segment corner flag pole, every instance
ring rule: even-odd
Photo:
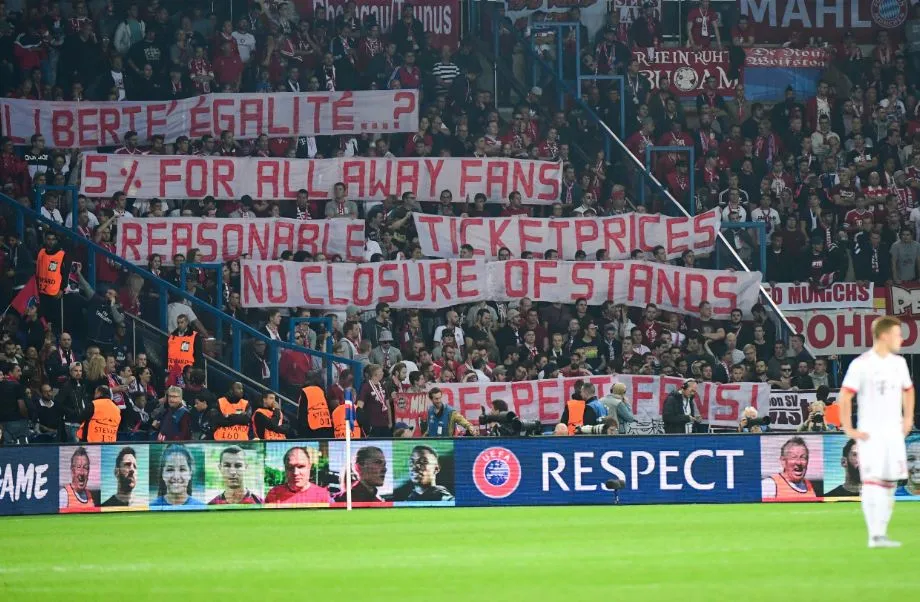
[[[345,402],[345,418],[346,422],[345,437],[345,460],[344,465],[346,472],[345,487],[346,485],[346,507],[348,511],[352,510],[352,467],[351,436],[354,425],[354,403],[352,397],[352,392],[350,388],[345,390],[344,394]]]

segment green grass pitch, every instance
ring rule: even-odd
[[[474,601],[536,601],[628,600],[713,601],[896,600],[913,598],[920,587],[920,503],[897,503],[889,535],[905,544],[900,550],[868,550],[859,504],[818,504],[358,510],[353,512],[296,510],[120,514],[0,518],[0,601],[41,600],[219,600]]]

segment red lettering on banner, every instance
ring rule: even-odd
[[[502,220],[489,220],[488,224],[489,228],[489,239],[491,255],[496,257],[498,249],[508,246],[501,238],[504,233],[511,224],[509,219]],[[461,223],[461,240],[465,242],[464,228]],[[482,224],[482,220],[479,218],[479,224]],[[520,248],[524,248],[523,241]],[[474,249],[474,254],[477,252]]]
[[[574,222],[575,228],[575,246],[576,250],[580,250],[584,249],[587,243],[595,242],[598,238],[599,230],[597,221],[591,220],[577,220]],[[558,249],[561,253],[562,249]]]
[[[77,145],[81,147],[87,146],[92,142],[100,143],[91,136],[95,132],[98,137],[98,124],[92,119],[99,116],[96,112],[91,110],[77,110],[77,123],[76,134],[78,138]]]
[[[444,301],[449,302],[454,301],[453,297],[449,289],[452,278],[451,262],[440,262],[432,264],[430,269],[431,287],[431,301],[435,303],[438,299],[438,290],[443,295]]]
[[[409,270],[411,265],[404,263],[401,264],[402,270],[403,297],[407,300],[413,302],[418,302],[425,301],[427,296],[426,287],[426,277],[424,265],[419,263],[414,263],[418,276],[419,291],[415,292],[412,291],[410,274]]]
[[[401,194],[407,191],[412,191],[418,194],[419,188],[419,164],[414,161],[396,161],[396,190],[397,194]]]
[[[475,399],[471,398],[479,391],[475,385],[470,387],[459,387],[457,391],[459,400],[455,406],[462,414],[467,415],[472,413],[476,413],[479,407]],[[487,396],[487,404],[489,400]]]
[[[167,229],[167,223],[154,223],[152,224],[147,224],[147,232],[148,248],[157,248],[166,245],[169,241]],[[163,237],[158,239],[157,235],[158,231],[163,231]]]
[[[656,399],[656,392],[657,397],[663,401],[664,396],[654,390],[655,378],[651,376],[637,375],[633,375],[631,379],[632,392],[631,396],[633,409],[634,414],[638,412],[638,408],[644,401]],[[659,379],[662,385],[665,379]]]
[[[550,188],[550,192],[542,192],[536,197],[540,200],[547,201],[559,200],[560,196],[560,184],[558,176],[559,168],[559,164],[552,164],[548,165],[542,164],[539,167],[539,179],[541,186]]]
[[[240,101],[239,111],[240,115],[240,137],[247,137],[249,130],[249,124],[252,124],[252,129],[253,133],[258,134],[264,130],[262,118],[263,114],[263,104],[262,99],[244,99]]]
[[[654,230],[658,222],[658,215],[635,214],[636,226],[636,231],[635,248],[644,249],[649,249],[653,248],[650,244],[646,235],[646,229],[649,225]]]
[[[559,395],[557,393],[556,381],[540,380],[537,383],[537,395],[539,419],[541,422],[546,421],[558,421],[561,416]]]
[[[666,242],[668,255],[682,253],[690,248],[688,244],[677,244],[679,239],[689,238],[689,233],[685,228],[686,221],[678,219],[666,219],[665,223],[667,235]]]
[[[391,189],[391,171],[389,163],[384,164],[383,171],[384,180],[377,177],[377,171],[378,161],[370,161],[369,187],[369,196],[373,198],[388,194]],[[400,194],[406,191],[399,191]]]
[[[275,232],[273,249],[271,257],[274,258],[279,257],[283,250],[287,249],[304,248],[298,245],[304,244],[302,232],[302,228],[310,227],[313,224],[301,222],[297,224],[297,242],[295,243],[294,225],[289,222],[278,222],[275,226]],[[316,254],[312,250],[311,253]]]
[[[738,304],[737,294],[734,292],[738,285],[737,279],[732,275],[726,276],[718,276],[714,279],[713,286],[713,300],[723,300],[727,302],[724,306],[714,302],[712,304],[713,314],[718,315],[729,316],[732,309],[736,308]],[[707,286],[706,281],[706,277],[701,275],[690,275],[700,279],[705,290]]]
[[[208,103],[208,97],[204,96],[199,96],[196,105],[189,109],[189,117],[190,121],[189,130],[189,138],[198,138],[212,133],[212,129],[209,122],[209,115],[210,107],[206,106]]]
[[[626,218],[612,217],[604,220],[604,231],[603,235],[604,247],[609,253],[611,243],[615,246],[618,251],[615,255],[627,255],[632,249],[623,244],[623,239],[625,239],[627,233]]]
[[[97,165],[105,165],[108,161],[108,155],[88,155],[84,157],[84,176],[82,185],[84,193],[89,195],[98,194],[104,194],[108,187],[107,169],[96,169]],[[92,184],[93,180],[97,180],[99,184]]]
[[[297,249],[307,249],[313,256],[319,252],[325,252],[325,250],[320,251],[317,244],[320,235],[319,226],[315,223],[306,222],[302,224],[298,224],[298,230]],[[275,257],[279,256],[276,253]]]
[[[698,310],[698,306],[703,300],[712,301],[707,293],[707,281],[706,277],[698,274],[688,274],[684,279],[684,285],[683,306],[686,313],[693,313]],[[717,312],[717,307],[713,303],[712,310],[714,316],[725,312]]]
[[[269,237],[268,224],[263,222],[259,223],[249,223],[248,232],[249,248],[252,255],[263,257],[270,257],[269,252]]]
[[[354,109],[354,100],[352,92],[344,92],[340,98],[332,102],[332,127],[333,131],[354,129],[354,116],[348,109]]]
[[[478,283],[477,264],[474,260],[461,260],[456,262],[457,280],[457,295],[458,299],[465,299],[478,297],[480,294],[480,290],[478,286],[474,286],[467,288],[466,283]]]
[[[429,175],[430,188],[428,193],[430,197],[436,196],[438,178],[444,166],[444,161],[440,159],[433,160],[425,159],[424,162],[425,167]]]
[[[654,302],[658,305],[667,304],[676,307],[680,307],[681,293],[679,282],[679,274],[675,273],[675,281],[672,281],[668,278],[659,278],[656,297]]]
[[[301,272],[300,272],[303,295],[307,305],[320,306],[325,305],[324,300],[320,297],[314,297],[310,294],[309,277],[312,274],[320,274],[323,272],[324,266],[318,265],[308,265],[301,267]]]
[[[487,163],[486,186],[486,196],[497,196],[501,198],[507,198],[510,192],[507,188],[508,178],[508,166],[505,162],[491,161]],[[498,188],[500,192],[497,195],[493,193],[493,186]]]
[[[236,259],[239,255],[229,257],[218,257],[218,249],[217,244],[211,232],[218,228],[218,224],[211,221],[205,221],[199,225],[196,240],[196,245],[202,252],[203,256],[203,260],[207,261]],[[229,251],[225,249],[225,255],[229,255]]]
[[[416,228],[418,228],[420,224],[428,227],[429,237],[432,242],[433,249],[437,252],[440,251],[440,238],[436,235],[435,223],[439,224],[444,222],[443,216],[413,215],[413,217],[416,223]]]
[[[349,224],[346,228],[346,253],[348,261],[357,261],[363,259],[365,228],[363,224]],[[328,244],[330,237],[327,233],[326,242]]]
[[[313,95],[309,95],[304,98],[304,100],[308,105],[312,105],[313,117],[313,126],[315,134],[322,134],[320,117],[321,113],[321,107],[330,102],[329,98],[321,95],[317,96]]]
[[[268,297],[269,303],[278,306],[282,306],[286,304],[288,299],[287,284],[287,279],[285,276],[284,267],[278,264],[269,266],[266,270],[266,279],[268,287]]]
[[[523,415],[523,408],[534,403],[534,395],[532,383],[525,381],[511,382],[511,397],[518,416]]]
[[[517,219],[520,233],[519,237],[522,250],[530,247],[530,244],[538,245],[542,241],[541,237],[532,235],[528,232],[528,228],[532,227],[539,232],[540,228],[540,220],[533,219],[531,218],[521,217]]]
[[[275,106],[275,97],[268,96],[268,108],[267,112],[268,120],[268,134],[274,136],[286,136],[292,134],[292,128],[286,127],[282,122],[281,126],[276,125],[275,120],[276,113]],[[295,113],[292,123],[292,127],[297,129],[299,124],[298,111],[299,113],[299,106],[298,97],[294,97],[292,103]]]
[[[142,230],[139,224],[132,223],[119,228],[118,236],[118,240],[121,256],[128,261],[137,261],[142,257],[138,250],[138,246],[141,241],[141,236]]]
[[[125,105],[122,110],[128,120],[128,131],[137,131],[138,127],[135,121],[136,116],[142,111],[141,106],[137,105],[135,106],[129,105]]]
[[[120,126],[120,114],[118,110],[114,108],[109,108],[103,107],[100,111],[100,145],[113,144],[121,142],[118,133]]]
[[[705,214],[694,216],[694,232],[697,234],[705,234],[706,238],[698,240],[694,248],[698,249],[705,248],[711,248],[715,243],[717,236],[717,230],[712,219],[710,219],[710,214]]]
[[[244,231],[242,225],[238,224],[229,224],[222,229],[222,246],[224,249],[228,249],[234,246],[239,249],[244,249],[245,242],[244,237]],[[235,243],[231,243],[231,238],[232,234],[236,239]]]
[[[178,223],[173,226],[172,230],[172,234],[170,238],[171,244],[170,256],[173,257],[178,251],[178,249],[188,249],[192,248],[193,242],[193,232],[191,224],[185,223]]]
[[[533,198],[535,182],[534,173],[535,164],[531,163],[527,164],[527,171],[524,170],[525,165],[519,161],[514,161],[512,175],[512,190],[516,190],[521,193],[522,197],[528,199]]]
[[[232,160],[226,159],[218,159],[214,161],[213,184],[213,194],[216,196],[225,196],[231,198],[235,196],[232,187],[232,182],[235,177],[235,164]]]
[[[716,387],[711,387],[709,390],[714,392],[715,411],[712,415],[713,419],[717,420],[736,421],[740,419],[740,403],[730,395],[730,392],[741,391],[741,385],[731,383]],[[754,396],[754,402],[751,406],[756,406],[756,396]]]
[[[547,226],[555,233],[550,236],[555,238],[555,244],[551,247],[558,251],[562,256],[563,244],[563,230],[567,229],[569,224],[569,220],[557,219],[548,220]]]
[[[571,266],[571,278],[573,286],[581,286],[585,287],[584,293],[574,288],[571,297],[572,301],[582,297],[588,299],[593,297],[594,289],[593,273],[594,265],[583,262],[577,262]],[[581,277],[582,270],[587,270],[589,277]]]
[[[534,261],[534,282],[533,289],[535,298],[541,298],[543,285],[551,287],[559,282],[557,277],[545,273],[556,269],[558,264],[554,261]]]
[[[385,264],[380,268],[378,277],[381,288],[379,296],[380,302],[392,303],[399,300],[399,282],[395,278],[387,276],[389,272],[395,272],[397,268],[395,264]],[[388,288],[390,292],[386,294],[382,293],[384,288]]]
[[[25,137],[13,135],[12,116],[12,107],[6,104],[3,108],[3,124],[2,131],[6,133],[14,145],[23,144],[26,142]],[[33,131],[37,133],[39,131],[36,127]]]
[[[178,182],[182,181],[182,175],[178,173],[172,173],[171,169],[174,167],[183,167],[183,160],[180,158],[164,158],[159,163],[160,172],[158,177],[159,185],[158,197],[168,197],[167,190],[167,185],[172,182]]]
[[[527,296],[527,282],[529,278],[529,263],[523,260],[509,260],[504,263],[504,284],[506,295],[511,298],[521,298]],[[515,279],[513,276],[516,272],[520,274],[520,288],[517,288],[514,283]]]
[[[185,161],[185,184],[187,197],[191,198],[207,196],[207,180],[208,176],[207,169],[207,162],[204,158],[193,157]]]
[[[75,146],[75,140],[73,134],[74,118],[70,112],[62,111],[52,111],[52,138],[54,146],[58,148],[63,148]]]
[[[644,306],[651,302],[657,290],[657,286],[654,285],[654,275],[652,266],[645,264],[631,264],[629,267],[628,289],[627,298],[640,306]]]
[[[483,226],[483,218],[468,218],[460,221],[459,242],[458,246],[457,234],[454,227],[455,223],[452,219],[448,221],[450,229],[452,248],[454,254],[459,254],[459,246],[470,243],[467,234],[467,230],[475,226]],[[485,255],[485,249],[479,249],[477,245],[473,245],[473,256],[481,256]],[[490,239],[490,247],[492,242]]]
[[[217,97],[212,102],[212,109],[213,113],[212,122],[212,126],[215,132],[222,135],[224,131],[229,131],[236,134],[235,100]],[[229,113],[223,113],[221,109],[225,107],[229,107]]]
[[[607,272],[607,299],[613,299],[615,295],[615,281],[617,272],[621,271],[625,268],[625,264],[618,262],[601,262],[600,267]],[[632,285],[630,282],[629,285],[630,290],[632,289]]]
[[[482,176],[480,172],[470,173],[474,169],[481,169],[483,162],[481,159],[462,159],[460,166],[460,179],[459,196],[464,199],[469,193],[469,189],[482,181]]]
[[[354,271],[352,296],[354,303],[360,306],[368,306],[372,304],[374,289],[374,269],[367,267],[359,267]]]
[[[152,104],[146,105],[147,113],[147,117],[146,138],[151,139],[159,126],[166,126],[167,122],[165,114],[167,110],[167,106],[163,104]],[[164,113],[163,117],[156,117],[160,113]]]
[[[342,171],[342,181],[345,185],[350,195],[362,198],[366,197],[364,184],[365,180],[365,162],[360,161],[344,161]],[[352,185],[357,186],[357,193],[353,192]]]
[[[279,196],[277,187],[278,175],[278,163],[270,160],[265,161],[259,160],[256,165],[256,190],[260,198],[276,198]]]
[[[253,266],[247,265],[242,268],[241,281],[242,279],[243,303],[247,305],[258,304],[264,303],[264,293],[262,275],[263,271],[261,266]]]

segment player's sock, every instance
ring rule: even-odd
[[[881,528],[881,521],[880,519],[882,511],[881,505],[884,501],[885,493],[881,487],[871,484],[863,483],[860,494],[862,507],[870,539],[884,535],[884,531]]]
[[[893,512],[894,502],[894,497],[895,487],[880,487],[884,495],[880,504],[879,518],[880,530],[880,535],[887,536],[887,529]]]

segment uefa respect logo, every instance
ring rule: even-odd
[[[473,480],[478,490],[485,496],[492,499],[503,499],[514,493],[520,484],[522,472],[520,462],[514,453],[504,447],[491,447],[480,452],[473,464]]]

